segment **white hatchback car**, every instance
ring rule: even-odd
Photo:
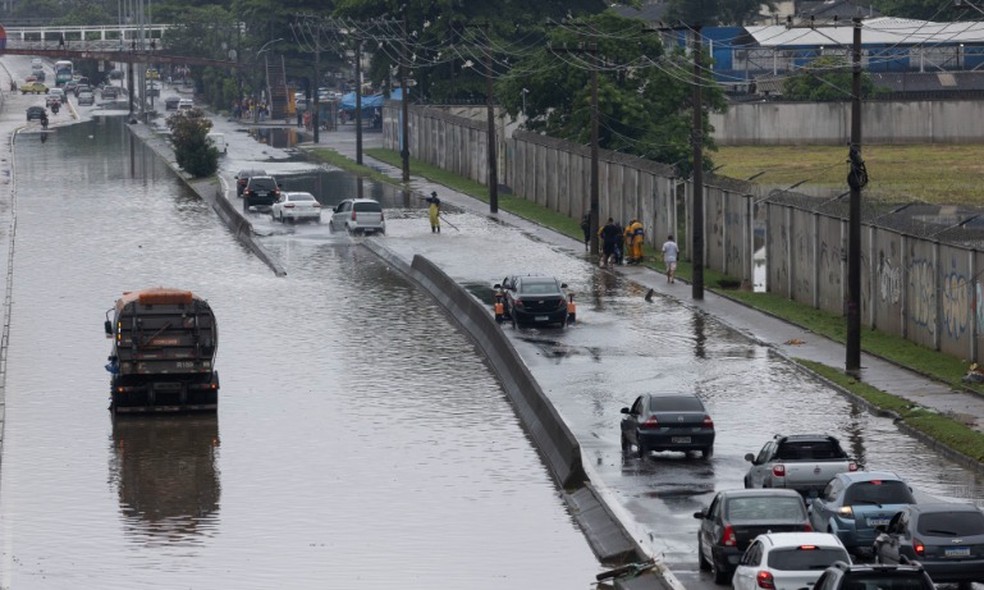
[[[804,532],[762,533],[752,541],[742,556],[732,579],[734,590],[759,590],[764,587],[779,590],[792,590],[812,587],[827,567],[836,561],[851,562],[848,552],[838,537],[828,533]]]
[[[282,192],[279,198],[271,207],[271,215],[273,219],[282,222],[308,221],[320,222],[321,205],[311,193],[305,192]]]
[[[371,199],[345,199],[334,208],[328,227],[333,231],[345,230],[350,234],[369,234],[374,233],[385,234],[385,221],[382,207],[378,201]]]

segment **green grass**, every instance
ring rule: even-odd
[[[914,145],[865,145],[862,152],[870,180],[862,196],[893,202],[907,202],[913,200],[950,205],[962,204],[975,205],[984,204],[979,188],[981,175],[984,171],[984,160],[980,157],[982,145],[968,145],[918,144]],[[763,172],[754,182],[769,185],[789,186],[807,179],[807,184],[842,191],[849,190],[846,184],[848,150],[846,146],[741,146],[720,148],[711,156],[719,167],[718,174],[740,179],[748,178]]]
[[[956,417],[944,416],[913,406],[910,402],[857,381],[846,375],[842,369],[806,361],[798,361],[828,379],[866,399],[875,406],[897,413],[911,426],[958,451],[979,460],[984,460],[984,436],[969,428]],[[738,279],[704,268],[704,285],[707,289],[735,299],[751,307],[800,326],[814,333],[844,343],[847,335],[846,321],[843,317],[794,302],[770,293],[754,293],[745,289],[721,288],[723,284],[738,284]],[[955,387],[970,390],[984,395],[984,386],[965,384],[960,380],[967,372],[967,361],[925,348],[902,338],[874,330],[865,330],[861,337],[861,349]],[[537,204],[509,195],[499,195],[499,208],[579,240],[583,238],[579,221],[549,210]],[[410,167],[413,173],[488,203],[488,189],[481,184],[411,158]],[[399,152],[383,149],[369,149],[365,154],[394,166],[401,166]],[[654,249],[646,245],[644,265],[664,273],[665,267]],[[677,268],[677,277],[690,282],[693,277],[693,266],[682,260]],[[350,162],[331,162],[348,170],[355,166]],[[830,148],[830,154],[846,152],[841,148]]]
[[[939,414],[856,380],[839,370],[823,364],[803,359],[796,359],[796,361],[834,383],[866,400],[877,407],[892,411],[899,415],[906,424],[942,443],[958,452],[980,461],[984,461],[984,434],[972,429],[954,417]]]
[[[365,177],[377,182],[381,182],[389,184],[399,184],[391,178],[369,167],[355,163],[355,162],[331,148],[312,148],[306,153],[318,160],[355,174],[359,176]]]

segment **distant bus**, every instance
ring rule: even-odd
[[[54,64],[55,76],[55,85],[59,87],[72,80],[73,76],[73,63],[68,60],[59,60]]]

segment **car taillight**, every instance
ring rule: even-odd
[[[655,416],[651,416],[641,424],[639,428],[646,429],[654,429],[659,428],[659,424],[658,420]]]
[[[812,532],[813,530],[813,526],[812,528],[811,524],[804,524],[803,530],[806,532]]]
[[[522,299],[517,299],[515,300],[514,300],[513,304],[515,308],[523,308],[524,304]]]
[[[858,466],[856,462],[850,462],[848,466],[848,470],[851,472],[855,472],[858,471]]]
[[[777,464],[773,466],[772,471],[773,475],[777,477],[785,477],[785,468],[784,464]]]
[[[728,525],[724,529],[721,540],[721,544],[725,546],[737,546],[737,540],[732,526]]]
[[[915,554],[922,557],[925,553],[925,546],[923,542],[917,538],[913,538],[913,547]]]
[[[353,209],[351,217],[352,222],[357,220],[357,215],[355,210]]]
[[[756,577],[757,585],[760,588],[771,590],[775,590],[775,587],[773,575],[767,571],[763,570],[759,571]]]
[[[558,301],[558,305],[555,307],[559,310],[565,309],[567,306],[567,302],[563,299],[562,299]]]
[[[321,204],[317,202],[316,202],[311,206],[314,208],[319,209],[321,208]]]
[[[702,422],[702,428],[708,429],[712,429],[714,427],[714,423],[711,417],[707,415],[705,415]]]

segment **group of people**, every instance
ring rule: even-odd
[[[265,121],[269,115],[269,108],[266,103],[248,97],[233,102],[232,109],[234,119],[244,119],[258,121]]]
[[[602,253],[599,263],[601,267],[626,264],[640,264],[644,261],[643,248],[645,237],[645,231],[643,225],[639,220],[634,218],[624,227],[609,216],[605,225],[599,229],[598,234],[601,241]],[[667,280],[670,284],[675,282],[675,272],[680,249],[670,234],[661,249],[663,259],[667,272]],[[580,223],[584,234],[585,249],[588,249],[591,237],[590,228],[590,213],[585,213]]]

